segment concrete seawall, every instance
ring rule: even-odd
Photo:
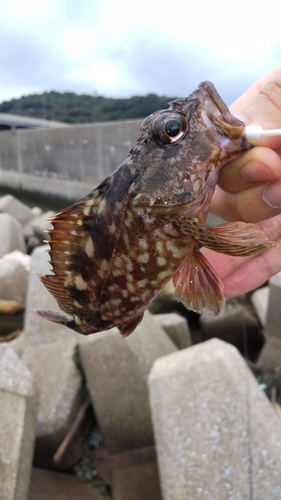
[[[121,164],[136,141],[142,120],[130,120],[126,121],[99,123],[53,129],[25,130],[2,132],[0,136],[0,187],[40,194],[47,196],[55,196],[70,200],[77,199],[90,191],[102,180]]]

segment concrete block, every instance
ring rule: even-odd
[[[1,500],[27,500],[33,457],[36,416],[36,397],[33,387],[31,374],[18,357],[12,348],[5,344],[0,345],[0,406],[1,410],[0,427],[0,480]]]
[[[47,244],[39,247],[33,252],[31,262],[31,267],[27,292],[25,321],[24,326],[24,333],[18,339],[14,341],[13,347],[20,353],[28,343],[34,346],[53,342],[59,339],[76,339],[82,342],[81,335],[64,326],[53,323],[37,316],[32,312],[32,308],[56,311],[60,311],[56,301],[40,281],[38,274],[44,274],[50,272],[50,266],[48,262],[49,257],[46,251],[48,247]]]
[[[22,354],[22,360],[32,375],[38,394],[38,404],[36,438],[36,455],[48,455],[54,453],[69,429],[77,413],[82,402],[81,385],[81,376],[76,367],[73,360],[74,349],[77,343],[75,339],[68,338],[68,340],[64,339],[57,340],[51,344],[35,345],[27,345]]]
[[[255,291],[251,296],[251,301],[254,307],[256,313],[260,321],[262,326],[265,327],[267,314],[268,305],[269,297],[269,288],[270,287],[266,286]]]
[[[32,220],[32,224],[34,228],[38,228],[44,231],[49,229],[53,226],[52,225],[48,220],[54,216],[56,212],[52,210],[49,210],[43,213],[39,216]]]
[[[189,347],[192,343],[192,341],[189,326],[187,320],[183,317],[176,313],[167,313],[165,314],[160,314],[154,315],[154,319],[159,322],[160,325],[179,349],[183,349]]]
[[[200,315],[200,323],[204,341],[215,337],[233,344],[239,343],[243,337],[243,331],[246,327],[248,336],[249,336],[259,328],[258,321],[251,311],[246,307],[238,303],[227,303],[222,312],[217,316]]]
[[[266,322],[265,332],[266,336],[272,336],[281,340],[281,317],[280,313],[281,295],[281,272],[273,276],[269,281],[269,297],[267,313]]]
[[[88,341],[80,346],[81,357],[94,410],[108,451],[113,454],[135,448],[153,445],[153,436],[148,398],[147,383],[147,377],[156,358],[177,351],[176,347],[151,314],[147,312],[142,322],[128,338],[123,339],[115,328],[106,332],[97,333],[88,337]]]
[[[13,300],[22,304],[25,304],[29,273],[25,266],[21,264],[18,260],[12,259],[0,259],[0,299],[9,300]]]
[[[45,288],[38,277],[37,273],[43,274],[49,270],[47,245],[36,248],[32,256],[30,275],[27,294],[25,324],[25,331],[10,343],[32,373],[39,395],[39,405],[37,418],[36,445],[36,451],[38,455],[53,453],[65,435],[76,414],[81,403],[81,395],[80,391],[81,377],[75,366],[72,358],[74,349],[78,342],[82,343],[85,338],[67,328],[45,320],[32,313],[31,308],[37,308],[59,310],[57,303]]]
[[[217,339],[214,339],[156,360],[149,377],[150,399],[163,498],[167,500],[228,499],[236,500],[252,498],[272,500],[281,497],[281,422],[273,407],[259,387],[255,379],[236,349],[232,346]]]
[[[33,234],[35,228],[35,230],[45,231],[52,228],[52,224],[48,220],[55,215],[55,212],[51,210],[48,211],[43,213],[40,213],[40,215],[33,215],[33,218],[29,222],[24,228],[24,235],[27,237]],[[45,234],[45,239],[47,239],[48,234]]]
[[[4,212],[7,213],[14,218],[23,226],[28,223],[32,218],[33,220],[34,215],[29,207],[10,194],[7,194],[0,198],[0,212]]]
[[[257,317],[252,309],[234,300],[235,301],[228,301],[222,312],[217,316],[200,315],[200,320],[202,339],[204,341],[215,337],[235,345],[243,354],[245,349],[245,331],[247,335],[247,341],[250,359],[255,361],[264,343],[264,340],[261,327]]]
[[[0,262],[4,261],[5,260],[15,260],[23,265],[27,271],[30,271],[31,260],[31,256],[18,250],[15,250],[7,254],[5,254],[2,258],[1,256]]]
[[[269,281],[268,301],[266,318],[264,330],[265,338],[265,344],[260,354],[257,362],[258,366],[266,369],[280,367],[281,365],[281,317],[280,313],[281,293],[281,272],[271,278]]]
[[[34,467],[32,472],[29,496],[29,500],[105,500],[105,497],[100,493],[98,489],[89,487],[88,485],[83,483],[75,476],[68,473],[63,473]]]
[[[26,248],[21,225],[16,219],[7,213],[0,213],[0,235],[6,235],[0,238],[0,258],[6,254],[16,250],[26,253]]]
[[[113,500],[161,500],[161,494],[155,449],[153,445],[149,447],[141,448],[124,452],[113,456],[112,463],[113,467],[112,482]]]
[[[24,235],[27,247],[27,251],[30,255],[36,247],[43,245],[45,241],[49,239],[49,235],[45,232],[53,227],[49,220],[55,213],[54,211],[49,211],[34,217],[24,228]]]
[[[267,336],[265,344],[256,362],[257,366],[264,369],[275,369],[281,367],[281,340],[273,336]]]

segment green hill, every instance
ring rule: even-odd
[[[139,118],[144,118],[156,110],[167,108],[167,103],[175,98],[171,97],[159,96],[151,93],[145,96],[134,96],[130,98],[106,98],[102,96],[93,96],[84,94],[80,95],[70,92],[66,92],[62,93],[53,91],[25,96],[20,98],[2,102],[0,105],[0,112],[59,121],[74,124],[105,121],[119,120]]]

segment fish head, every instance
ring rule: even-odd
[[[242,122],[232,115],[212,84],[208,82],[202,82],[196,90],[187,97],[181,97],[171,102],[168,109],[158,111],[147,117],[142,124],[136,147],[130,152],[129,163],[134,171],[130,192],[134,199],[134,205],[158,208],[159,215],[165,209],[166,214],[182,206],[193,208],[197,205],[198,212],[204,206],[209,203],[218,178],[218,170],[229,161],[240,156],[252,146],[245,139],[245,126]]]

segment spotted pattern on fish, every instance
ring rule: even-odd
[[[239,157],[252,146],[246,140],[244,135],[245,125],[231,114],[211,83],[203,82],[190,96],[172,101],[168,110],[157,111],[144,120],[137,143],[121,166],[89,194],[73,205],[56,214],[51,220],[54,229],[50,230],[50,261],[53,273],[41,277],[42,282],[56,299],[61,309],[71,317],[48,311],[36,311],[39,315],[72,328],[80,333],[87,334],[118,327],[123,336],[129,335],[141,320],[146,307],[172,277],[176,287],[176,297],[189,308],[201,313],[217,314],[221,309],[224,301],[222,285],[219,278],[198,249],[198,244],[232,255],[248,255],[274,246],[261,231],[257,231],[252,225],[241,223],[230,223],[206,229],[204,225],[218,177],[219,169],[231,160]]]

